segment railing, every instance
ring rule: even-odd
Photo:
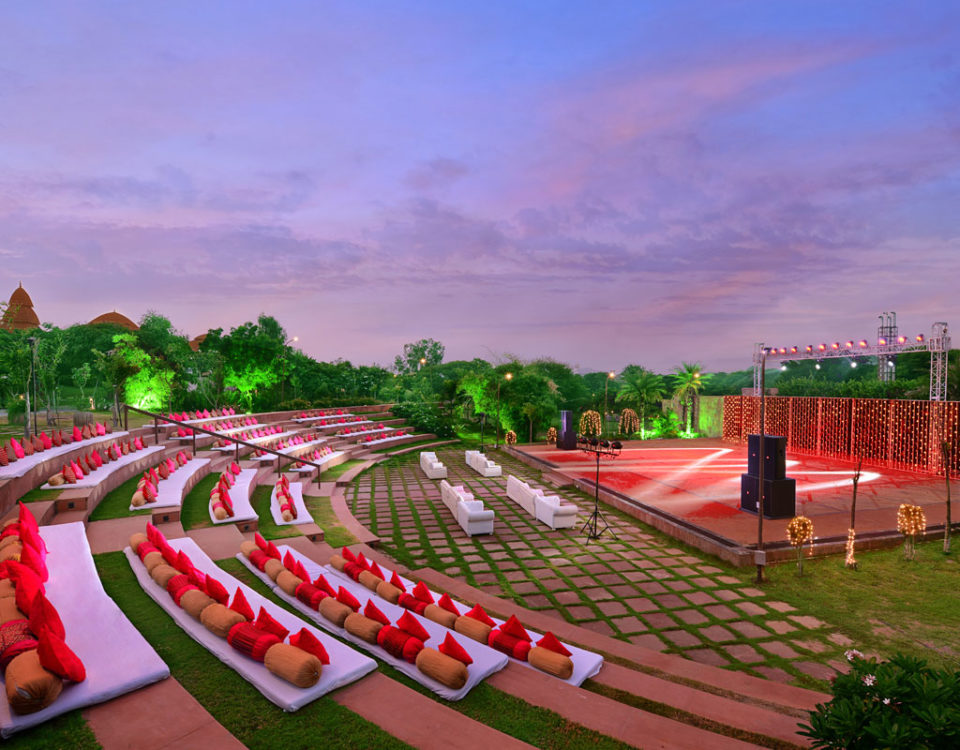
[[[154,424],[155,444],[160,445],[160,421],[167,423],[184,427],[192,431],[193,454],[196,454],[196,435],[198,431],[215,438],[232,442],[235,448],[235,461],[239,462],[240,458],[239,453],[240,446],[248,447],[254,450],[259,450],[277,456],[277,475],[281,473],[281,461],[285,460],[290,464],[297,462],[317,468],[317,484],[321,485],[321,476],[323,469],[321,465],[309,460],[287,454],[233,437],[225,435],[191,424],[159,414],[135,407],[128,404],[123,404],[124,431],[129,429],[129,412],[132,411],[153,418]]]

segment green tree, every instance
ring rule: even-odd
[[[66,347],[62,330],[48,324],[44,324],[38,337],[36,363],[37,369],[36,380],[43,394],[47,421],[47,425],[55,425],[56,421],[53,418],[52,410],[58,410],[57,398],[58,376],[59,365],[66,351]]]
[[[290,361],[295,354],[287,345],[287,333],[273,317],[260,315],[256,323],[247,322],[231,330],[229,334],[224,335],[222,329],[211,329],[201,346],[201,351],[217,351],[222,355],[224,366],[224,391],[237,393],[248,409],[252,409],[256,398],[264,404],[274,404],[279,394],[270,391],[280,384],[284,363]]]
[[[25,440],[30,434],[30,415],[31,411],[30,396],[30,384],[33,350],[29,340],[33,331],[12,330],[8,332],[4,331],[0,343],[0,370],[7,380],[10,397],[24,400],[26,407],[25,413],[24,436]]]
[[[73,383],[81,390],[81,400],[85,400],[85,387],[91,376],[92,370],[89,362],[84,362],[73,369],[71,375]]]
[[[404,345],[402,354],[396,357],[394,363],[394,370],[399,374],[404,375],[418,372],[422,366],[437,365],[442,363],[446,348],[441,343],[430,338],[425,338],[415,342]]]
[[[695,421],[697,401],[699,393],[708,377],[702,373],[702,366],[698,363],[691,363],[683,362],[680,367],[676,368],[674,379],[674,397],[682,404],[682,422],[685,426],[688,433],[692,432],[692,426]]]
[[[113,408],[112,413],[112,420],[115,428],[119,423],[120,397],[124,392],[127,380],[138,373],[145,366],[150,363],[150,355],[138,347],[136,337],[128,332],[113,336],[113,348],[105,352],[94,350],[95,368],[102,376],[112,393]]]
[[[662,377],[641,367],[631,366],[624,370],[621,376],[623,382],[617,395],[616,401],[625,405],[635,407],[640,417],[641,423],[641,435],[645,432],[646,418],[650,413],[654,404],[658,404],[666,394],[666,387]]]

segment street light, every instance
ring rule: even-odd
[[[496,443],[495,448],[499,449],[500,429],[500,392],[501,382],[498,378],[497,389],[497,415],[496,438]],[[513,375],[510,371],[504,374],[504,379],[508,381],[512,380]]]
[[[418,372],[422,367],[426,365],[427,361],[426,357],[421,357],[419,361]]]
[[[605,435],[605,432],[607,420],[607,416],[608,402],[607,398],[609,381],[615,378],[616,374],[614,371],[609,371],[605,383],[604,411],[601,435]]]

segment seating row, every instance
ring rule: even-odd
[[[475,499],[473,495],[465,490],[462,485],[452,486],[445,478],[441,483],[441,498],[444,504],[451,512],[465,533],[470,536],[482,534],[492,534],[494,526],[494,512],[484,507],[483,501]]]
[[[467,450],[465,453],[466,464],[485,477],[494,477],[502,475],[502,470],[500,466],[491,460],[487,459],[484,454],[474,450]]]
[[[563,503],[557,495],[544,495],[542,489],[533,487],[513,475],[509,475],[507,481],[507,497],[514,501],[530,515],[553,529],[570,528],[576,524],[577,506]]]

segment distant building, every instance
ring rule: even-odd
[[[29,330],[40,326],[40,321],[34,309],[32,300],[21,283],[11,296],[7,307],[0,321],[0,327],[9,330]]]
[[[106,324],[111,324],[120,326],[134,332],[139,330],[139,326],[127,317],[115,311],[105,313],[89,321],[89,325]]]

